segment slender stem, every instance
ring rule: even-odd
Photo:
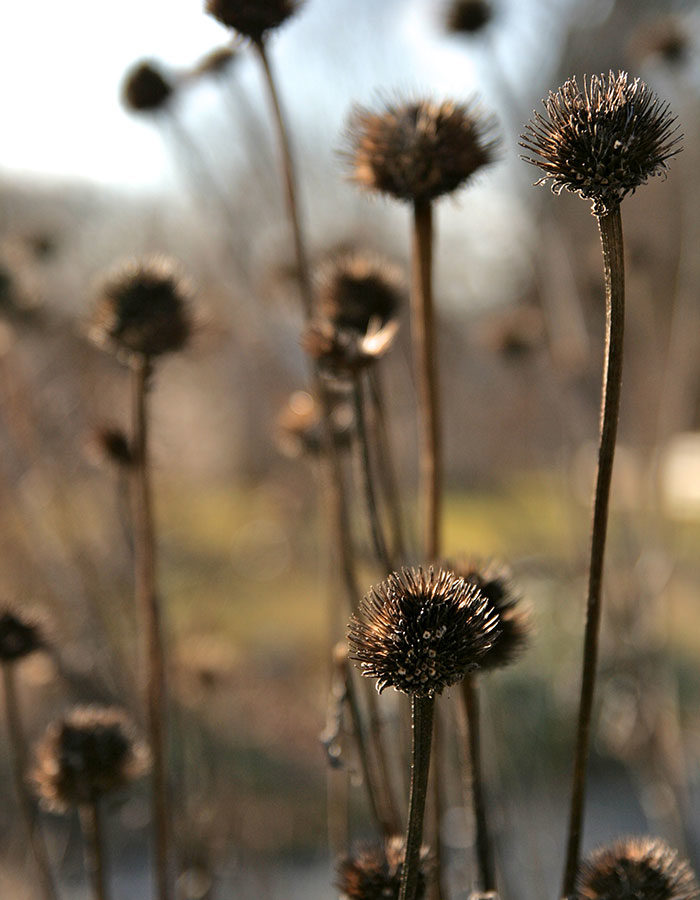
[[[25,779],[25,773],[28,754],[16,690],[14,664],[10,662],[3,662],[2,667],[5,706],[14,782],[31,849],[37,868],[37,875],[45,900],[57,900],[57,894],[47,850],[39,824],[34,803]]]
[[[432,208],[429,202],[417,203],[414,207],[414,217],[411,296],[412,326],[417,371],[421,450],[420,463],[421,470],[426,559],[432,561],[438,558],[440,550],[440,502],[442,477],[440,431],[440,418],[432,284]]]
[[[480,718],[478,687],[474,676],[468,675],[463,679],[461,687],[466,722],[471,781],[471,795],[476,834],[477,859],[480,879],[480,889],[484,892],[496,891],[496,882],[493,850],[488,825],[486,802],[481,761]]]
[[[412,755],[408,821],[406,837],[406,845],[399,900],[415,900],[417,890],[420,865],[420,851],[423,834],[423,826],[428,785],[433,724],[434,697],[421,697],[411,694],[412,728]]]
[[[362,374],[358,373],[353,380],[353,396],[356,428],[361,458],[361,464],[360,468],[375,554],[379,562],[388,574],[394,567],[388,551],[384,535],[378,507],[371,461],[365,411],[365,403],[362,379]]]
[[[619,206],[598,218],[603,255],[606,292],[606,335],[605,358],[602,387],[600,437],[591,539],[591,546],[581,688],[568,835],[567,857],[565,866],[562,897],[572,896],[579,861],[585,800],[585,786],[597,661],[602,602],[601,593],[610,490],[620,401],[624,326],[624,269],[622,223]]]
[[[312,315],[313,297],[307,252],[301,222],[297,193],[294,161],[284,116],[264,41],[260,40],[254,44],[262,64],[277,132],[283,172],[287,210],[294,240],[300,295],[307,319]]]
[[[108,893],[106,885],[104,849],[101,814],[98,797],[94,797],[89,803],[82,804],[79,809],[81,826],[85,844],[85,864],[91,883],[93,900],[108,900]]]
[[[140,356],[134,364],[132,373],[133,431],[133,446],[135,454],[135,463],[132,470],[132,504],[134,523],[134,555],[136,604],[144,622],[147,721],[152,757],[152,810],[155,838],[157,897],[161,900],[168,900],[172,895],[169,860],[170,814],[166,751],[166,703],[165,666],[160,605],[156,585],[156,554],[148,446],[147,390],[151,367],[147,359]]]

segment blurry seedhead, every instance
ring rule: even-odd
[[[457,35],[466,35],[471,36],[480,33],[492,20],[494,13],[492,4],[483,0],[452,0],[447,9],[445,21],[445,25],[448,32]]]
[[[401,305],[405,298],[406,287],[402,270],[375,253],[355,251],[342,254],[324,263],[317,272],[317,303],[320,314],[338,328],[352,328],[365,333],[371,320],[376,320],[382,325],[397,317]]]
[[[153,61],[141,61],[128,70],[124,78],[122,86],[122,99],[125,106],[135,112],[152,112],[164,108],[170,102],[175,90],[174,86]]]
[[[397,835],[387,839],[383,845],[375,845],[369,844],[358,847],[353,854],[338,862],[336,886],[341,893],[342,900],[399,900],[401,879],[405,854],[405,843],[403,837]],[[428,849],[422,846],[420,854],[420,866],[415,896],[416,900],[423,900],[430,875],[430,859]]]
[[[183,349],[189,341],[193,327],[192,302],[192,291],[176,263],[164,257],[154,257],[120,264],[104,279],[99,289],[89,328],[89,335],[94,342],[128,359],[133,355],[151,358]]]
[[[322,373],[331,377],[344,378],[351,377],[376,362],[389,350],[398,328],[398,323],[394,319],[382,326],[376,321],[371,322],[366,333],[362,334],[354,329],[338,328],[330,321],[313,322],[307,328],[302,337],[302,345],[307,354],[317,363]]]
[[[582,863],[577,877],[576,900],[671,900],[696,900],[700,892],[694,873],[687,862],[679,857],[678,853],[658,838],[644,837],[628,837],[619,840],[610,846],[599,849]]]
[[[258,44],[262,43],[267,32],[278,27],[296,11],[300,4],[300,0],[206,0],[205,11],[225,26],[233,29]]]
[[[280,452],[293,459],[303,455],[317,456],[321,451],[322,447],[321,415],[319,407],[312,395],[304,391],[295,391],[277,417],[277,444]],[[352,413],[344,391],[334,395],[329,386],[327,394],[331,402],[331,422],[337,449],[348,449],[351,445],[353,429]]]
[[[346,131],[346,156],[351,169],[351,179],[361,187],[369,191],[387,194],[397,199],[415,203],[428,202],[461,187],[480,169],[494,161],[498,141],[495,137],[495,119],[486,116],[473,104],[462,104],[451,101],[418,100],[414,101],[385,103],[383,109],[374,111],[357,105],[351,114]]]
[[[41,629],[37,621],[33,618],[15,608],[6,607],[0,614],[0,664],[13,663],[44,647],[45,645]]]
[[[129,718],[119,709],[112,707],[87,706],[75,708],[72,712],[50,724],[36,749],[36,764],[31,776],[37,793],[43,804],[58,813],[70,807],[92,802],[100,796],[125,787],[148,771],[150,760],[146,746],[137,739],[135,729]]]

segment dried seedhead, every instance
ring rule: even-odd
[[[492,4],[484,0],[453,0],[448,7],[445,24],[448,32],[455,34],[475,35],[482,31],[491,21],[494,15]]]
[[[521,146],[538,156],[522,158],[546,173],[536,184],[550,183],[552,191],[557,194],[565,189],[591,200],[594,214],[602,216],[651,177],[666,174],[668,160],[681,150],[681,135],[667,103],[662,103],[639,78],[631,80],[626,72],[584,78],[582,90],[574,77],[570,79],[555,93],[551,92],[544,102],[546,115],[535,112],[522,137]]]
[[[283,454],[291,458],[297,458],[303,455],[316,456],[322,451],[323,443],[320,408],[315,399],[306,391],[296,391],[290,397],[287,403],[278,416],[277,423],[277,445]],[[349,448],[352,441],[352,412],[343,395],[331,397],[331,422],[336,448],[340,450]]]
[[[233,29],[257,43],[262,43],[267,32],[276,28],[296,12],[301,0],[206,0],[205,11],[225,26]]]
[[[372,319],[377,320],[382,326],[396,317],[405,296],[405,280],[399,268],[375,254],[357,251],[345,253],[327,261],[319,270],[317,281],[318,306],[320,314],[339,328],[353,328],[360,332],[366,332]]]
[[[347,157],[351,167],[351,179],[366,190],[388,194],[400,200],[417,203],[427,202],[458,189],[476,172],[493,161],[497,143],[493,135],[495,123],[474,106],[448,101],[436,103],[426,99],[413,102],[386,103],[384,109],[377,112],[357,106],[351,115],[347,130]]]
[[[302,346],[309,356],[316,362],[323,373],[335,377],[343,378],[350,377],[379,360],[389,350],[396,334],[398,323],[394,320],[382,326],[375,322],[370,323],[368,330],[363,334],[353,329],[339,328],[329,321],[322,321],[311,323],[302,335]]]
[[[373,587],[360,603],[357,614],[350,619],[349,644],[352,658],[359,662],[364,675],[376,678],[379,692],[390,686],[400,691],[418,696],[432,696],[457,682],[478,665],[498,637],[498,615],[480,589],[447,569],[407,568],[393,573],[383,582]]]
[[[13,663],[40,649],[45,645],[40,626],[35,619],[15,608],[5,607],[0,614],[0,664]]]
[[[581,865],[577,879],[576,900],[671,900],[697,900],[700,890],[693,872],[688,863],[680,858],[677,852],[660,839],[648,837],[628,837],[617,841],[613,845],[600,849]]]
[[[341,860],[337,867],[337,878],[336,885],[340,892],[343,900],[398,900],[405,853],[405,842],[402,836],[394,836],[387,839],[383,845],[368,844],[360,847],[351,855]],[[430,875],[430,860],[427,847],[422,847],[420,857],[420,866],[415,896],[416,900],[422,900],[426,892],[426,888]]]
[[[160,70],[155,63],[148,61],[142,61],[133,66],[125,75],[122,87],[122,98],[126,107],[136,112],[152,112],[166,106],[174,93],[174,87]]]

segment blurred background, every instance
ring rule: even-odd
[[[4,598],[43,610],[56,650],[23,663],[22,695],[31,737],[71,702],[101,700],[137,707],[129,534],[125,516],[125,475],[101,459],[99,434],[107,427],[129,428],[127,370],[85,340],[85,325],[98,276],[119,259],[162,251],[179,259],[196,287],[202,314],[193,347],[160,367],[152,396],[156,502],[160,541],[160,573],[172,666],[172,748],[179,814],[180,897],[202,900],[234,887],[242,897],[333,897],[326,802],[329,763],[321,741],[329,702],[329,556],[313,458],[295,430],[308,402],[295,271],[264,84],[251,50],[241,43],[218,69],[202,63],[229,35],[192,0],[124,0],[111,20],[99,4],[69,0],[58,6],[15,5],[0,38],[4,121],[0,169],[0,587]],[[453,30],[448,0],[309,0],[269,43],[298,162],[300,195],[314,266],[341,248],[370,248],[407,267],[410,215],[403,207],[364,196],[347,181],[343,132],[351,106],[404,95],[477,101],[499,119],[499,162],[438,209],[436,267],[447,455],[446,551],[505,559],[536,620],[533,644],[519,665],[489,680],[484,703],[488,769],[505,882],[514,897],[550,895],[558,884],[578,683],[590,506],[596,447],[605,304],[596,223],[578,198],[532,187],[538,171],[519,160],[518,137],[540,99],[570,76],[624,69],[643,78],[676,112],[686,141],[665,183],[655,180],[623,203],[629,293],[625,372],[607,572],[607,606],[586,847],[627,832],[657,832],[699,864],[700,588],[700,208],[700,10],[695,3],[629,0],[498,0],[479,4],[483,22]],[[401,311],[402,330],[384,371],[408,532],[415,532],[417,459],[407,310]],[[0,746],[0,896],[31,897],[5,743]],[[138,794],[115,808],[112,839],[124,896],[145,886],[146,795]],[[152,112],[128,110],[122,99],[125,74],[142,59],[150,59],[173,89],[167,103]],[[452,859],[454,898],[469,894],[472,829],[457,793],[442,835]],[[76,821],[50,819],[48,837],[71,897],[84,891]],[[356,762],[350,749],[341,759],[349,784],[354,837],[368,831]],[[378,576],[371,563],[368,531],[359,502],[353,520],[368,587]]]

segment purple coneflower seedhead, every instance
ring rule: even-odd
[[[453,0],[448,8],[446,18],[446,27],[448,31],[454,34],[474,35],[480,32],[493,19],[493,6],[485,0]]]
[[[666,173],[668,160],[681,150],[678,127],[667,103],[662,103],[640,79],[631,80],[626,72],[585,78],[581,90],[575,78],[568,79],[556,93],[551,92],[544,102],[546,115],[535,112],[523,135],[520,146],[536,154],[537,158],[523,157],[525,161],[542,169],[545,174],[536,184],[550,183],[552,191],[557,194],[566,189],[592,201],[594,215],[603,215],[651,177]]]
[[[125,76],[122,88],[122,99],[127,108],[137,112],[152,112],[164,107],[170,101],[175,89],[153,62],[144,61],[137,64],[129,70]]]
[[[576,900],[696,900],[700,893],[694,874],[688,863],[680,858],[677,852],[660,839],[647,837],[630,837],[619,840],[609,847],[601,848],[581,865],[577,880]]]
[[[338,328],[351,328],[361,332],[366,332],[371,320],[376,319],[383,325],[395,318],[405,297],[405,280],[400,269],[388,261],[373,253],[356,251],[341,254],[323,264],[318,271],[318,305],[321,315],[329,320]]]
[[[42,648],[44,644],[38,623],[16,609],[5,608],[0,614],[0,664],[13,663]]]
[[[480,662],[498,636],[498,615],[477,586],[442,568],[435,570],[431,567],[427,571],[422,568],[403,569],[370,590],[360,603],[357,613],[350,619],[349,644],[352,658],[358,661],[364,675],[376,678],[379,692],[390,686],[404,693],[425,697],[441,693],[445,688],[459,681]]]
[[[353,180],[366,190],[388,194],[400,200],[417,203],[430,201],[459,188],[476,172],[493,161],[498,141],[493,136],[495,122],[481,113],[476,107],[449,101],[438,103],[427,100],[386,104],[383,110],[376,112],[357,106],[352,113],[347,128],[347,157],[351,166]]]
[[[374,845],[370,844],[359,847],[353,854],[341,860],[337,867],[337,878],[336,885],[344,900],[398,900],[405,854],[405,842],[402,836],[394,836],[387,839],[383,845]],[[428,850],[424,847],[421,851],[421,861],[415,898],[421,900],[425,895],[430,866]]]
[[[149,764],[149,757],[146,747],[137,740],[132,723],[121,710],[111,707],[88,706],[75,708],[71,713],[51,724],[36,749],[36,764],[32,777],[38,795],[46,806],[57,811],[92,801],[102,795],[124,787],[147,771]]]
[[[225,26],[233,29],[257,43],[261,43],[267,31],[274,29],[280,25],[296,11],[300,4],[299,0],[206,0],[205,11]]]
[[[98,298],[91,321],[89,332],[95,342],[128,356],[134,354],[150,358],[177,351],[185,347],[192,331],[191,302],[191,291],[175,263],[164,257],[154,257],[122,264],[106,277],[98,293]]]

